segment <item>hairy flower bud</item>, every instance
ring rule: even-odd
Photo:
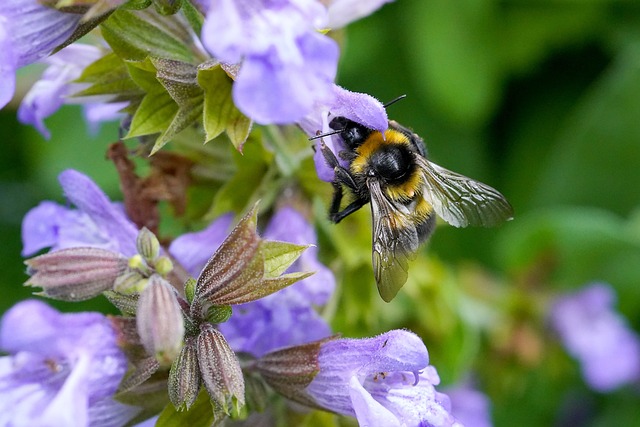
[[[67,301],[79,301],[92,298],[113,287],[115,281],[127,268],[127,259],[117,253],[102,249],[87,247],[76,247],[52,252],[27,260],[28,271],[32,276],[25,284],[29,286],[38,286],[43,288],[43,294],[51,298]]]
[[[239,361],[222,334],[209,323],[203,323],[201,327],[201,331],[197,339],[197,350],[198,360],[203,382],[213,403],[220,407],[225,413],[229,414],[243,406],[245,402],[245,386]]]
[[[165,256],[162,256],[157,258],[154,264],[154,267],[157,273],[163,276],[165,276],[173,270],[173,264],[170,258],[169,258]]]
[[[138,332],[143,345],[149,354],[155,356],[159,363],[164,366],[170,365],[180,352],[185,330],[182,312],[174,290],[170,284],[156,274],[150,277],[148,286],[140,295],[136,319]]]
[[[168,385],[169,389],[169,398],[177,410],[188,410],[195,402],[199,392],[201,379],[198,363],[196,344],[196,338],[188,338],[178,357],[174,360],[169,373]]]
[[[210,306],[207,311],[207,321],[216,324],[223,323],[227,321],[231,317],[232,313],[232,306]]]
[[[255,207],[243,217],[218,249],[208,261],[198,277],[195,292],[196,300],[203,300],[214,305],[234,305],[250,302],[271,294],[311,275],[313,273],[295,273],[283,274],[308,246],[282,242],[275,242],[261,239],[256,232],[257,220],[257,207]]]
[[[139,272],[134,270],[126,272],[120,276],[116,279],[113,286],[113,290],[119,293],[127,295],[138,294],[142,292],[146,286],[148,282],[147,278],[142,276]]]
[[[139,232],[136,239],[136,247],[139,254],[148,262],[155,260],[158,256],[160,251],[160,244],[156,236],[149,230],[144,226]]]

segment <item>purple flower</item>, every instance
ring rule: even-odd
[[[27,256],[49,246],[54,250],[71,247],[84,246],[98,247],[120,253],[126,256],[132,256],[137,253],[136,246],[137,228],[126,216],[121,206],[111,202],[101,189],[87,176],[75,170],[66,170],[58,176],[66,196],[78,209],[71,209],[46,201],[29,211],[25,217],[22,224],[23,256]]]
[[[55,9],[44,6],[36,0],[3,0],[0,4],[0,108],[4,107],[11,99],[15,90],[15,71],[22,66],[33,63],[49,54],[58,46],[68,39],[76,28],[82,16],[81,14],[62,13]]]
[[[49,66],[45,71],[39,81],[35,83],[23,100],[18,111],[18,118],[23,123],[32,125],[46,138],[50,138],[50,133],[44,124],[44,120],[58,110],[62,104],[71,102],[82,103],[89,107],[92,114],[88,117],[94,125],[97,121],[113,119],[120,115],[114,114],[128,103],[120,102],[110,106],[106,114],[96,110],[97,106],[105,105],[106,98],[99,99],[95,97],[71,100],[70,96],[82,89],[84,85],[72,82],[81,75],[85,67],[100,58],[103,54],[102,50],[92,45],[80,44],[73,44],[44,60]]]
[[[11,355],[0,358],[0,425],[51,426],[121,426],[134,416],[140,409],[115,402],[112,397],[127,369],[127,359],[117,346],[114,331],[109,320],[99,313],[85,313],[61,314],[40,301],[30,300],[17,304],[4,315],[0,329],[0,349]]]
[[[388,119],[384,106],[376,99],[369,95],[348,91],[334,84],[332,91],[333,95],[331,101],[315,108],[313,112],[302,119],[299,123],[300,127],[311,137],[316,136],[318,132],[323,133],[334,132],[328,125],[332,118],[341,116],[380,132],[384,132],[388,126]],[[327,164],[320,150],[320,139],[318,139],[315,146],[314,162],[318,176],[321,180],[331,182],[334,177],[334,171]],[[346,148],[339,135],[332,135],[321,138],[324,142],[334,153],[344,167],[348,167],[348,163],[337,155]]]
[[[446,393],[450,400],[451,404],[451,412],[455,417],[458,420],[467,427],[492,427],[490,408],[491,408],[491,403],[488,397],[481,392],[473,388],[470,381],[465,381],[455,386],[446,389]]]
[[[227,322],[220,324],[219,328],[234,350],[247,352],[260,356],[276,348],[308,342],[328,336],[331,332],[326,322],[319,316],[314,307],[326,304],[335,287],[335,280],[330,270],[318,261],[316,248],[312,247],[307,249],[291,267],[289,271],[317,271],[314,275],[264,298],[234,307],[233,315]],[[202,232],[183,235],[173,242],[169,250],[175,257],[192,275],[197,276],[206,261],[226,237],[232,216],[224,216],[217,220]],[[284,207],[273,216],[264,234],[264,238],[302,244],[313,244],[317,241],[312,225],[307,222],[301,214],[289,207]]]
[[[319,1],[281,0],[210,0],[207,14],[203,28],[202,41],[207,50],[219,60],[226,63],[243,63],[233,88],[233,100],[240,110],[258,123],[293,123],[311,111],[315,104],[329,98],[337,69],[338,47],[335,41],[317,32],[326,25],[327,9]]]
[[[439,378],[435,368],[429,365],[429,356],[425,346],[418,336],[410,332],[402,330],[395,330],[373,338],[363,339],[338,339],[328,341],[322,344],[318,357],[319,371],[305,391],[318,405],[338,413],[357,417],[359,424],[365,426],[373,425],[396,426],[449,426],[460,425],[450,413],[448,397],[436,391],[434,386],[439,384]]]
[[[230,214],[226,214],[213,221],[207,228],[199,232],[190,233],[184,234],[174,239],[168,250],[193,277],[197,277],[207,261],[228,235],[234,217]]]
[[[613,310],[616,296],[610,285],[597,283],[589,286],[578,292],[561,297],[555,303],[550,312],[551,323],[569,353],[579,361],[584,378],[588,385],[595,390],[603,392],[611,391],[625,384],[640,379],[640,339],[629,327],[624,318]]]

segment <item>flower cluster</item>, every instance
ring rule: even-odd
[[[96,313],[62,314],[38,301],[23,302],[4,315],[0,332],[0,349],[9,354],[0,360],[1,425],[129,425],[146,419],[165,425],[190,424],[190,414],[202,414],[201,425],[250,416],[277,394],[299,404],[356,418],[361,425],[459,426],[447,396],[435,390],[440,381],[422,339],[407,330],[394,330],[372,338],[346,339],[335,336],[323,308],[332,302],[336,281],[331,270],[319,260],[318,242],[308,201],[300,206],[295,197],[273,197],[260,207],[271,219],[259,228],[257,197],[249,196],[242,208],[235,204],[201,231],[163,238],[157,206],[164,199],[183,209],[191,183],[198,179],[194,161],[179,150],[162,157],[157,151],[184,131],[200,135],[205,143],[223,134],[239,151],[249,138],[253,124],[296,124],[309,138],[327,130],[332,117],[342,116],[378,131],[389,126],[384,106],[373,97],[343,89],[334,83],[340,50],[330,31],[373,12],[388,0],[181,0],[80,1],[8,0],[0,4],[0,108],[14,97],[16,69],[39,61],[48,65],[40,79],[23,98],[17,117],[49,137],[44,120],[66,103],[82,103],[90,123],[122,117],[122,138],[138,138],[139,146],[118,157],[109,153],[119,172],[126,203],[113,203],[89,177],[72,169],[58,175],[68,205],[45,201],[26,214],[22,226],[23,250],[30,277],[25,284],[38,288],[40,296],[74,303],[104,295],[120,312],[108,317]],[[140,180],[128,155],[133,152],[142,156],[155,154],[149,179]],[[315,165],[319,177],[330,182],[334,172],[316,152]],[[328,135],[325,142],[338,154],[340,141]],[[101,29],[79,44],[74,42],[97,28]],[[232,226],[236,213],[247,212]]]
[[[640,380],[640,338],[627,325],[624,318],[613,310],[615,299],[615,293],[609,285],[597,283],[588,286],[576,293],[563,296],[556,301],[551,310],[551,324],[569,353],[579,361],[584,379],[592,389],[603,392],[611,391],[626,384]]]

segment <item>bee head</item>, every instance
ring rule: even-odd
[[[347,146],[353,150],[362,144],[373,131],[372,129],[341,116],[332,119],[329,125],[330,128],[337,131]]]

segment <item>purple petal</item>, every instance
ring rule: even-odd
[[[296,298],[292,295],[299,295],[305,305],[313,304],[318,306],[326,304],[333,293],[335,288],[335,279],[332,272],[318,260],[317,238],[313,227],[300,213],[289,206],[285,206],[277,211],[271,219],[264,233],[264,238],[274,240],[284,241],[302,245],[310,244],[314,245],[305,250],[298,260],[289,268],[288,272],[299,271],[316,271],[314,275],[280,291],[280,295],[290,294],[291,299]]]
[[[30,210],[24,218],[22,224],[22,237],[23,245],[22,256],[28,256],[33,254],[44,248],[51,247],[55,249],[59,249],[57,246],[59,239],[59,218],[72,212],[67,208],[61,206],[56,203],[48,201],[44,201],[34,208]]]
[[[34,62],[49,54],[52,50],[67,40],[76,28],[83,15],[79,14],[63,13],[55,9],[41,5],[37,0],[3,0],[0,4],[0,14],[6,18],[11,28],[11,37],[14,49],[18,59],[17,66],[21,67]]]
[[[10,35],[10,30],[6,18],[0,14],[0,109],[7,105],[12,98],[15,91],[15,72],[17,68],[18,59],[13,47],[13,43]]]
[[[318,358],[320,370],[306,390],[316,403],[330,410],[347,415],[356,416],[362,426],[373,420],[385,420],[379,425],[411,425],[450,426],[457,425],[455,420],[449,412],[449,403],[447,397],[435,391],[434,386],[440,382],[434,367],[428,365],[428,353],[423,343],[415,334],[400,329],[369,339],[338,339],[323,343]]]
[[[116,245],[119,252],[127,256],[132,256],[137,252],[135,243],[138,231],[134,224],[126,217],[122,211],[115,206],[92,180],[82,173],[70,169],[63,172],[59,175],[59,180],[68,199],[82,211],[86,213],[97,226],[105,232],[112,242]]]
[[[466,381],[445,391],[451,402],[451,413],[462,423],[468,427],[492,427],[490,408],[491,403],[488,397],[481,392],[473,388],[470,383]]]
[[[112,121],[121,120],[125,115],[121,110],[130,104],[126,101],[124,102],[93,102],[84,104],[83,112],[89,128],[89,132],[93,135],[97,134],[102,123]]]
[[[592,284],[581,291],[559,298],[551,309],[551,324],[558,334],[568,352],[580,362],[582,372],[586,382],[595,390],[605,392],[613,390],[623,385],[640,379],[640,339],[634,331],[629,328],[625,319],[613,310],[615,299],[614,290],[607,284]]]
[[[50,133],[44,125],[44,119],[55,113],[65,101],[67,97],[78,90],[80,85],[70,83],[79,77],[85,67],[100,57],[102,53],[98,48],[88,45],[76,44],[67,47],[46,60],[50,65],[43,74],[40,80],[36,82],[26,95],[21,104],[18,111],[18,118],[23,123],[33,125],[46,138],[50,138]]]
[[[169,247],[169,251],[193,277],[197,277],[199,273],[213,253],[217,250],[229,233],[233,218],[233,214],[227,214],[220,217],[214,221],[203,231],[185,234],[175,239]]]
[[[334,86],[334,100],[330,108],[330,110],[333,116],[342,116],[367,127],[378,131],[383,132],[388,128],[388,119],[385,108],[378,100],[371,96],[366,94],[348,91],[338,86]]]
[[[303,55],[303,63],[284,63],[272,49],[267,54],[250,56],[245,59],[233,89],[234,101],[238,108],[257,122],[262,124],[275,123],[281,124],[296,122],[311,112],[316,103],[329,98],[337,63],[338,50],[335,41],[318,34],[313,33],[299,38],[300,49]]]
[[[318,2],[281,0],[276,2],[261,0],[211,0],[203,28],[202,39],[204,45],[218,60],[229,63],[239,63],[242,57],[265,54],[272,49],[277,49],[276,55],[286,62],[295,61],[299,56],[294,41],[303,34],[312,33],[325,26],[326,9]]]
[[[140,410],[113,401],[112,397],[127,368],[126,358],[116,345],[115,334],[110,322],[105,316],[97,313],[62,314],[39,301],[31,300],[17,304],[4,315],[0,329],[0,348],[14,355],[0,358],[0,425],[117,425],[107,422],[116,418],[125,422],[133,417]]]

